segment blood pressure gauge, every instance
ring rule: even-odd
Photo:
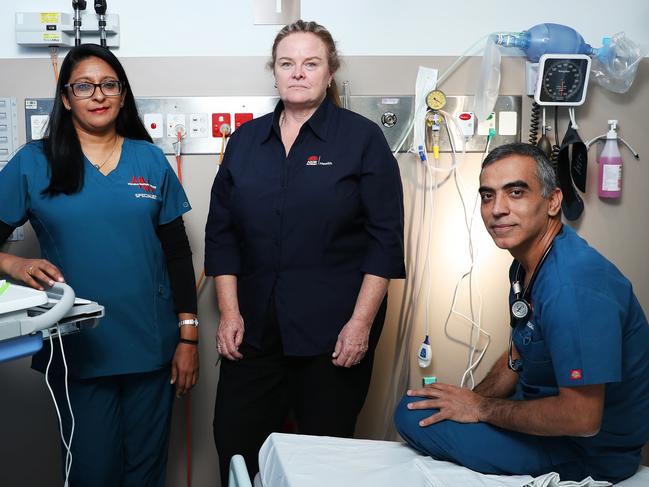
[[[589,76],[591,60],[589,56],[578,54],[547,54],[542,56],[539,61],[539,72],[534,99],[539,105],[550,106],[578,106],[583,104],[585,100]]]
[[[441,110],[445,106],[446,102],[446,95],[440,90],[434,90],[429,92],[426,98],[426,103],[429,108],[433,110]]]

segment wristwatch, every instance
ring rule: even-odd
[[[197,318],[192,318],[194,319],[190,319],[180,320],[178,323],[178,327],[187,326],[192,326],[197,327],[199,326],[199,322]]]

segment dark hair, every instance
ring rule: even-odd
[[[284,27],[277,34],[273,43],[271,54],[271,58],[266,65],[270,70],[274,70],[276,59],[276,53],[278,44],[285,38],[294,33],[310,33],[315,35],[324,43],[327,53],[327,59],[329,70],[334,75],[340,67],[340,63],[339,54],[336,48],[336,44],[330,32],[323,26],[313,21],[305,21],[300,19],[295,22]],[[327,89],[326,94],[337,106],[342,106],[335,79],[333,79]]]
[[[71,49],[62,63],[55,94],[53,107],[43,141],[43,148],[50,167],[50,184],[42,193],[52,197],[61,193],[70,195],[82,190],[84,178],[83,152],[78,136],[73,124],[71,112],[64,107],[61,97],[65,90],[64,85],[69,82],[73,70],[82,61],[91,57],[96,57],[106,62],[116,73],[125,93],[124,103],[115,122],[117,134],[125,137],[153,142],[138,115],[134,97],[131,91],[125,71],[116,56],[106,48],[95,44],[85,44]]]
[[[551,162],[543,151],[534,145],[526,143],[511,143],[494,148],[486,157],[483,162],[481,168],[481,172],[489,165],[504,158],[514,155],[526,156],[534,159],[536,163],[536,174],[542,189],[542,197],[547,198],[558,186],[557,175]]]

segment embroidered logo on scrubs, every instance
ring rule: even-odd
[[[136,186],[140,189],[145,191],[145,193],[135,193],[135,198],[140,198],[157,199],[157,195],[153,193],[155,193],[157,186],[153,185],[148,181],[147,181],[141,176],[133,176],[131,182],[126,184],[130,186]]]
[[[581,369],[572,369],[570,372],[570,379],[573,380],[581,380],[583,376],[582,371]]]
[[[147,192],[155,192],[157,187],[151,184],[147,181],[141,176],[138,177],[134,175],[130,183],[127,184],[130,186],[137,186]]]
[[[307,158],[306,166],[318,166],[316,165],[325,166],[329,166],[333,165],[333,162],[329,161],[321,161],[321,157],[320,156],[312,155]]]

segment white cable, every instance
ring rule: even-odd
[[[472,389],[475,385],[473,371],[481,361],[491,340],[491,336],[483,330],[481,325],[482,313],[482,295],[478,285],[476,289],[478,296],[478,312],[476,321],[473,306],[473,274],[475,266],[476,249],[473,244],[473,224],[478,200],[478,196],[475,198],[470,218],[468,212],[466,202],[464,198],[464,185],[458,169],[459,164],[453,163],[452,169],[456,186],[463,210],[465,227],[467,231],[470,262],[469,269],[457,280],[453,295],[452,303],[444,324],[445,334],[451,339],[460,343],[465,342],[453,338],[448,331],[448,327],[451,315],[455,315],[469,323],[471,327],[467,365],[460,382],[460,386],[464,387],[468,375]],[[460,312],[456,308],[457,300],[461,284],[467,276],[469,280],[469,291],[470,317]],[[474,359],[482,334],[487,338],[487,342],[476,359]],[[450,140],[453,136],[448,127],[449,118],[453,120],[456,130],[461,133],[458,123],[447,114],[445,114],[447,122],[447,133]],[[488,151],[491,139],[489,138],[483,157]],[[452,143],[452,157],[455,153],[455,147]],[[463,138],[463,152],[465,147]]]
[[[65,469],[65,475],[64,487],[68,487],[69,483],[69,475],[72,463],[72,456],[71,447],[74,431],[75,421],[69,396],[68,383],[68,369],[63,348],[62,339],[59,332],[59,338],[65,375],[65,388],[68,407],[71,417],[71,427],[69,441],[66,442],[64,435],[62,419],[55,395],[49,381],[49,370],[52,363],[54,345],[52,337],[52,330],[51,328],[49,334],[50,350],[50,354],[45,373],[45,377],[46,385],[49,391],[54,404],[59,424],[59,431],[61,440],[66,450]]]
[[[60,333],[58,333],[59,342],[62,360],[64,367],[64,380],[67,404],[71,419],[71,427],[66,456],[66,476],[65,485],[67,485],[72,464],[72,454],[71,449],[75,426],[75,418],[73,412],[69,393],[68,374],[68,368],[64,350],[62,337]]]
[[[430,211],[428,218],[428,232],[426,242],[425,264],[427,275],[427,286],[425,306],[425,335],[427,338],[430,334],[430,321],[429,317],[430,295],[432,285],[431,282],[431,278],[432,274],[430,260],[430,250],[432,242],[432,233],[435,208],[435,199],[434,194],[437,188],[437,172],[431,174],[431,166],[427,154],[424,162],[427,174],[431,182],[430,191],[424,183],[424,198],[427,194],[428,196]],[[436,158],[435,162],[436,166],[438,162]]]
[[[568,110],[569,115],[572,126],[575,129],[573,130],[578,130],[578,125],[576,121],[575,114],[575,108],[573,107],[569,107]]]

